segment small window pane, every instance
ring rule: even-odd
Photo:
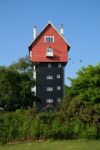
[[[58,73],[57,78],[60,78],[60,75]]]
[[[61,68],[61,63],[58,63],[58,68]]]
[[[53,76],[52,75],[48,75],[47,74],[46,79],[48,79],[52,80],[53,78]]]
[[[51,63],[48,63],[48,68],[51,68]]]
[[[53,49],[51,48],[47,48],[46,51],[49,52],[53,52]]]
[[[45,42],[54,42],[54,36],[45,36]]]
[[[57,98],[57,102],[60,103],[61,102],[61,98]]]
[[[61,87],[59,86],[57,86],[57,90],[61,90]]]
[[[46,102],[49,103],[53,103],[53,99],[47,99]]]
[[[53,87],[48,87],[47,86],[46,91],[53,91]]]

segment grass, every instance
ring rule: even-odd
[[[100,150],[100,141],[95,141],[94,139],[94,141],[78,140],[68,140],[66,141],[44,141],[30,142],[26,143],[12,144],[0,145],[0,150]]]

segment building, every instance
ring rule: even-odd
[[[64,68],[67,63],[68,59],[68,52],[70,48],[70,46],[66,40],[65,39],[63,35],[64,32],[63,25],[61,27],[60,32],[58,32],[54,25],[53,25],[50,21],[38,35],[37,32],[36,25],[33,29],[33,42],[30,44],[29,49],[30,60],[33,62],[34,62],[33,74],[33,78],[36,79],[36,85],[33,89],[36,95],[40,102],[38,105],[39,109],[43,111],[47,111],[51,110],[52,111],[56,110],[56,109],[60,102],[61,103],[64,93]]]

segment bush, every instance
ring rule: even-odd
[[[4,113],[0,114],[0,143],[4,144],[10,141],[17,140],[26,140],[33,139],[37,140],[42,139],[73,139],[82,138],[93,139],[100,138],[100,128],[98,122],[98,114],[97,117],[95,119],[95,123],[94,121],[91,123],[86,120],[85,122],[82,117],[80,117],[79,113],[68,116],[67,115],[68,112],[64,114],[63,112],[50,113],[44,112],[46,113],[38,113],[34,111],[32,109],[24,110],[20,110],[22,109],[18,110],[14,111],[16,112]]]
[[[96,139],[97,137],[97,131],[96,127],[87,125],[86,129],[82,132],[84,133],[81,133],[82,138],[89,139]]]

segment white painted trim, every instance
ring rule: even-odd
[[[47,27],[50,23],[57,32],[63,39],[69,46],[70,48],[70,45],[66,40],[60,33],[56,28],[51,22],[50,20],[47,25]]]
[[[49,21],[48,23],[38,35],[29,45],[29,48],[31,46],[40,35],[45,29],[50,23],[51,25],[61,37],[68,45],[70,48],[70,45],[66,40],[58,31],[54,25]]]
[[[29,54],[29,55],[32,60],[32,51],[30,49]]]
[[[46,41],[46,38],[52,38],[53,40],[53,41],[50,41],[50,43],[54,43],[54,39],[54,36],[44,36],[44,42],[48,43],[49,41]]]
[[[33,40],[36,39],[37,33],[36,25],[35,27],[34,25],[33,32]]]

